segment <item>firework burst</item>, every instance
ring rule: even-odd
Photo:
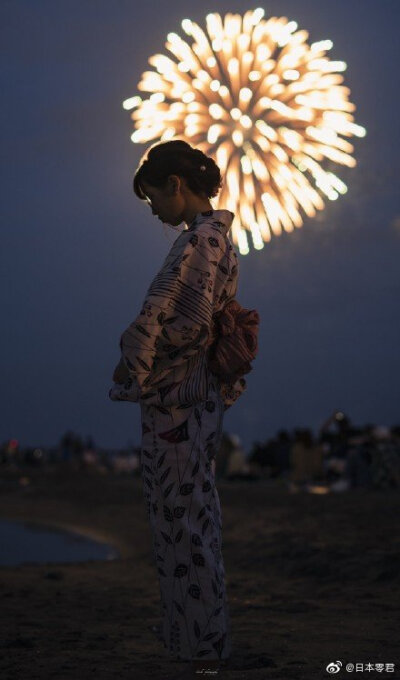
[[[232,225],[232,237],[241,254],[249,253],[249,235],[254,249],[260,249],[273,237],[302,226],[304,214],[311,217],[324,208],[324,198],[334,200],[347,191],[346,185],[330,169],[333,163],[354,167],[353,146],[346,138],[365,135],[366,129],[354,122],[355,105],[349,101],[350,89],[343,85],[346,62],[330,60],[325,54],[334,46],[329,39],[308,44],[308,33],[284,17],[263,19],[264,9],[258,8],[241,15],[228,13],[222,18],[217,12],[206,16],[206,31],[189,19],[182,20],[182,29],[190,38],[190,44],[176,33],[168,33],[166,47],[173,57],[160,54],[153,55],[148,61],[155,70],[143,72],[138,91],[149,93],[147,100],[138,95],[124,101],[122,106],[130,111],[136,128],[130,139],[137,144],[181,138],[215,158],[224,176],[223,186],[218,196],[212,200],[214,209],[220,207],[230,209],[239,217]]]

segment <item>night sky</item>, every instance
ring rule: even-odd
[[[371,422],[388,426],[400,422],[399,297],[400,222],[399,175],[399,64],[398,31],[400,11],[399,0],[278,0],[259,5],[235,0],[214,3],[116,0],[1,1],[2,84],[1,135],[2,148],[1,345],[3,387],[2,391],[0,442],[14,436],[23,445],[55,445],[66,429],[93,436],[97,445],[111,448],[140,443],[140,409],[138,404],[110,402],[108,395],[113,369],[119,358],[119,335],[138,314],[146,292],[178,233],[161,223],[132,192],[132,177],[146,146],[130,142],[133,124],[121,101],[135,94],[142,71],[151,69],[146,59],[156,53],[165,53],[166,34],[173,31],[185,36],[180,24],[186,16],[204,26],[208,12],[244,12],[262,5],[268,15],[287,16],[309,31],[311,42],[328,38],[335,44],[328,56],[348,63],[345,79],[356,107],[356,122],[367,128],[367,137],[353,140],[357,167],[335,166],[336,173],[349,185],[349,191],[297,230],[274,239],[262,249],[240,257],[239,300],[246,307],[258,309],[261,319],[259,353],[245,393],[225,415],[224,430],[239,435],[248,451],[251,443],[274,435],[278,429],[310,426],[315,431],[334,409],[342,409],[357,426]]]

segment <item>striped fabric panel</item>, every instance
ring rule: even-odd
[[[179,280],[176,281],[176,290],[171,296],[171,306],[178,312],[185,315],[195,323],[208,325],[210,323],[212,314],[212,303],[206,298],[204,293],[196,290]]]
[[[166,272],[165,274],[157,276],[149,288],[148,295],[168,297],[168,306],[178,313],[182,314],[195,323],[208,325],[211,319],[213,308],[212,303],[205,297],[204,293],[196,290],[187,284],[176,278],[175,272]]]
[[[205,353],[200,351],[196,358],[195,364],[190,368],[189,375],[180,383],[178,391],[179,399],[179,403],[195,403],[206,398],[207,390],[207,383],[208,373],[205,361]]]
[[[167,271],[165,272],[161,272],[155,277],[150,286],[148,290],[147,295],[163,295],[166,293],[170,294],[175,286],[176,284],[176,273],[172,271]]]

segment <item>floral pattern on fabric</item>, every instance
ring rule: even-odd
[[[154,562],[158,573],[162,638],[167,656],[176,660],[209,659],[229,659],[232,649],[230,616],[225,583],[225,572],[222,554],[222,517],[219,497],[211,464],[220,448],[224,407],[215,377],[209,372],[206,400],[201,402],[164,408],[141,401],[142,431],[141,463],[144,500],[152,532]]]
[[[194,403],[205,398],[207,389],[207,342],[210,336],[211,317],[236,295],[239,270],[238,257],[227,234],[234,216],[232,212],[225,210],[211,210],[198,214],[188,229],[184,230],[175,241],[159,272],[150,285],[139,315],[122,334],[120,340],[121,354],[129,372],[129,379],[123,384],[114,384],[109,391],[109,398],[115,401],[144,401],[148,404],[155,404],[167,406],[182,403]],[[244,378],[232,384],[219,384],[226,411],[246,389],[246,382]]]

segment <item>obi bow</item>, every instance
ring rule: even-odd
[[[209,339],[207,345],[209,349],[208,362],[211,371],[219,377],[222,382],[233,382],[252,370],[251,362],[255,359],[258,349],[259,314],[257,310],[250,310],[243,308],[237,300],[233,299],[221,311],[213,315]]]

